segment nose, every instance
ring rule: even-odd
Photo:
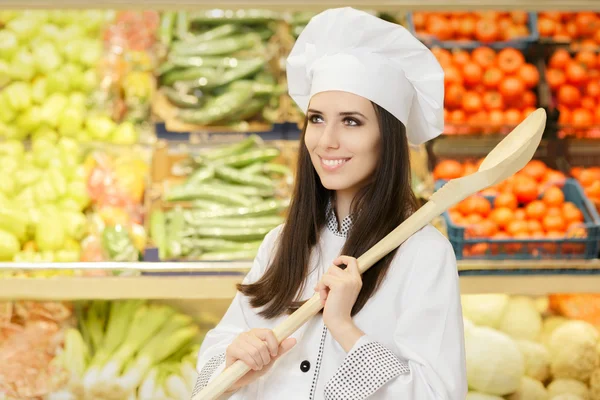
[[[326,124],[322,132],[321,136],[319,140],[319,146],[324,149],[333,148],[339,148],[339,141],[337,129],[335,124]]]

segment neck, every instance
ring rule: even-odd
[[[335,209],[339,224],[342,220],[350,214],[350,207],[356,193],[348,191],[336,191],[335,196]]]

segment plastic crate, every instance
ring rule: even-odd
[[[432,36],[416,33],[413,20],[413,13],[408,13],[406,20],[406,27],[414,36],[430,47],[440,47],[448,49],[456,48],[465,49],[474,49],[479,47],[486,46],[496,49],[501,49],[510,47],[522,50],[526,49],[533,43],[537,41],[539,37],[539,33],[537,27],[537,13],[533,12],[528,12],[528,26],[530,33],[529,35],[515,40],[505,41],[497,41],[488,43],[484,43],[479,41],[442,41]]]
[[[466,227],[455,224],[451,219],[448,211],[444,212],[442,215],[447,226],[448,238],[454,249],[457,259],[483,259],[498,260],[511,259],[516,260],[555,259],[592,259],[597,257],[598,253],[600,237],[600,217],[594,205],[586,197],[580,184],[572,178],[568,178],[562,189],[565,196],[565,200],[574,203],[584,215],[583,227],[586,232],[586,238],[544,239],[511,239],[469,238],[465,237]],[[465,255],[465,250],[475,248],[472,246],[478,246],[478,254]],[[446,181],[437,181],[435,186],[437,191]],[[492,208],[494,196],[484,197],[492,202]]]

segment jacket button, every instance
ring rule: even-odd
[[[301,371],[306,373],[307,372],[310,370],[310,362],[306,360],[302,362],[300,366]]]

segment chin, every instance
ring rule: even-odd
[[[358,182],[350,181],[350,180],[338,177],[319,177],[322,184],[326,189],[334,191],[344,191],[352,188],[356,186]]]

